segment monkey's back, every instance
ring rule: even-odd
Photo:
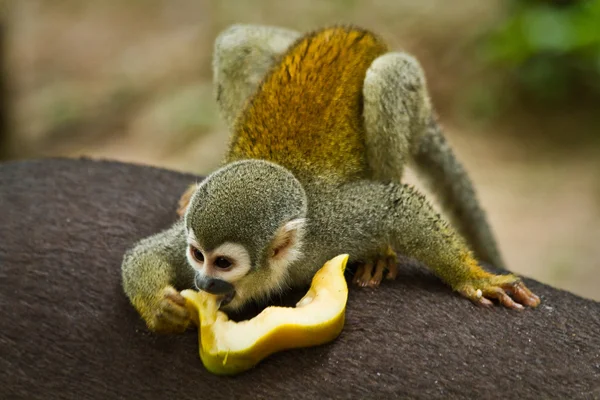
[[[365,175],[366,169],[364,134],[362,118],[362,88],[367,69],[376,58],[387,51],[385,43],[375,35],[367,31],[351,27],[333,27],[314,32],[299,39],[283,56],[265,77],[255,95],[251,98],[237,121],[227,161],[249,158],[266,159],[284,166],[296,173],[346,179]]]

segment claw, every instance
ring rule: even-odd
[[[518,310],[523,310],[524,306],[535,307],[540,304],[540,298],[527,289],[521,281],[514,277],[505,276],[492,276],[485,282],[481,282],[477,285],[482,289],[475,289],[472,285],[468,285],[459,291],[460,294],[477,304],[482,306],[489,307],[494,303],[489,299],[495,299],[502,305],[508,308]],[[507,279],[513,279],[512,282],[506,282]],[[508,294],[512,294],[512,299]],[[504,281],[501,283],[497,282]]]
[[[370,279],[371,279],[373,268],[373,262],[369,262],[363,265],[363,273],[359,276],[358,281],[358,285],[362,287],[366,287],[368,284]]]
[[[374,288],[378,287],[381,282],[383,278],[383,274],[386,264],[384,259],[379,259],[376,265],[375,272],[370,280],[368,284],[369,287]]]
[[[502,288],[498,287],[492,287],[483,291],[483,295],[489,298],[494,298],[498,300],[502,305],[508,308],[522,310],[523,306],[513,301],[506,293]]]
[[[504,289],[512,293],[512,295],[516,300],[525,305],[531,307],[537,307],[541,301],[539,297],[531,292],[521,281],[511,285],[507,285]]]
[[[493,302],[483,297],[478,301],[478,304],[486,308],[489,308],[494,306]]]
[[[354,275],[353,280],[353,284],[358,285],[360,277],[363,275],[365,268],[365,264],[360,264],[357,269]]]

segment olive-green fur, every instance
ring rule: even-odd
[[[152,324],[161,299],[161,292],[167,286],[172,286],[180,290],[193,286],[194,272],[187,263],[185,250],[187,246],[183,221],[179,221],[171,227],[157,234],[143,239],[136,244],[134,248],[128,250],[124,256],[122,267],[123,286],[124,290],[129,296],[134,306],[151,327],[155,328]]]
[[[250,272],[235,283],[247,297],[234,299],[237,307],[245,302],[263,299],[289,286],[307,285],[326,260],[346,252],[355,262],[375,259],[387,246],[423,262],[454,289],[473,298],[479,288],[485,294],[496,285],[518,281],[516,276],[494,276],[480,268],[471,251],[482,259],[501,266],[501,259],[483,212],[479,206],[470,179],[445,142],[433,114],[422,69],[414,58],[404,53],[389,53],[381,38],[363,29],[346,26],[330,27],[304,35],[278,28],[240,25],[227,30],[216,38],[214,68],[217,103],[233,134],[223,166],[200,184],[192,197],[183,222],[178,222],[169,230],[142,241],[126,254],[123,266],[124,291],[151,328],[155,325],[162,288],[187,283],[190,288],[193,273],[185,258],[186,232],[193,232],[205,248],[213,248],[230,241],[241,245],[248,251],[252,264]],[[449,225],[416,190],[400,182],[407,163],[415,163],[439,197],[454,226]],[[280,227],[292,220],[302,221],[295,237],[298,253],[282,264],[269,262],[269,251]],[[185,320],[173,324],[173,331],[181,328]],[[273,283],[274,268],[282,268]]]
[[[226,242],[242,244],[249,252],[253,266],[266,267],[266,253],[277,229],[285,223],[298,218],[304,218],[306,214],[307,202],[303,187],[289,171],[277,165],[260,160],[232,162],[214,173],[200,184],[190,203],[189,210],[185,215],[186,227],[193,230],[197,242],[206,250],[211,250]]]

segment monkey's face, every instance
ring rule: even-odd
[[[208,250],[198,243],[193,230],[188,230],[188,243],[186,256],[190,265],[196,270],[195,280],[195,284],[198,289],[221,297],[221,307],[226,307],[233,301],[236,296],[236,284],[246,276],[252,268],[250,257],[245,247],[241,245],[233,243],[225,243],[212,250]],[[240,302],[240,296],[237,297],[235,304]]]
[[[237,310],[251,300],[259,300],[286,287],[287,268],[299,255],[306,211],[306,198],[301,185],[290,172],[279,166],[260,160],[247,160],[230,164],[212,174],[198,187],[191,200],[185,216],[187,235],[187,260],[196,271],[196,285],[199,289],[221,296],[223,310]]]

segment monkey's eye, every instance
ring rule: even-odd
[[[215,261],[215,265],[216,267],[221,269],[225,269],[229,268],[232,264],[232,262],[228,259],[224,257],[217,257]]]
[[[193,246],[190,246],[191,253],[193,258],[197,261],[200,262],[204,262],[204,256],[201,251]]]

